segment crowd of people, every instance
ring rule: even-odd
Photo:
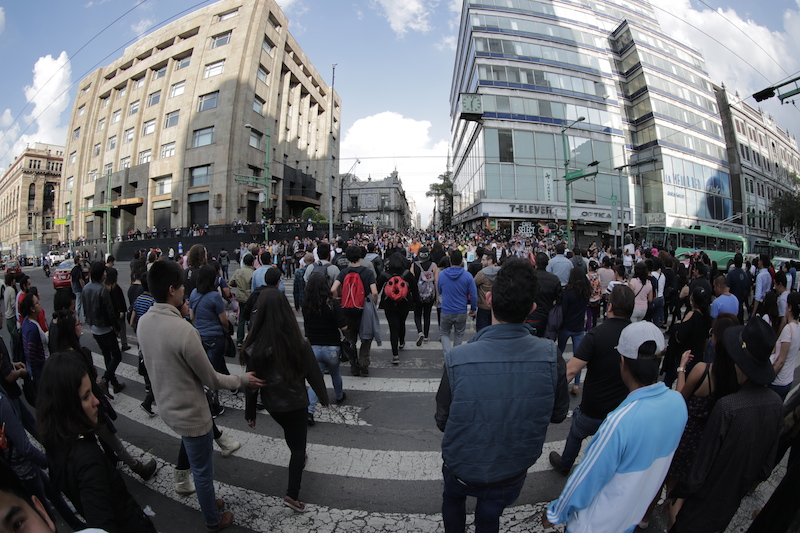
[[[351,375],[368,378],[373,357],[388,357],[393,366],[401,366],[409,316],[413,311],[416,347],[430,341],[434,306],[444,369],[435,401],[435,422],[443,434],[443,521],[446,532],[465,531],[467,496],[476,497],[475,526],[478,532],[497,531],[503,510],[517,500],[529,469],[541,456],[549,424],[566,420],[572,395],[580,395],[563,450],[547,456],[553,470],[567,478],[562,493],[540,517],[544,527],[566,522],[569,532],[616,532],[648,527],[655,512],[665,514],[672,533],[724,531],[748,491],[767,478],[791,447],[785,478],[749,531],[787,531],[795,515],[800,463],[792,445],[800,428],[800,394],[791,394],[800,343],[798,275],[791,264],[776,272],[763,254],[753,266],[737,253],[732,268],[723,274],[700,252],[684,265],[669,253],[627,239],[622,248],[592,246],[570,250],[561,240],[533,241],[517,234],[361,234],[350,240],[303,239],[242,244],[232,252],[195,245],[183,256],[143,250],[133,259],[126,301],[113,257],[73,270],[72,289],[57,290],[49,323],[28,275],[7,276],[3,298],[10,346],[1,341],[0,466],[15,473],[0,485],[0,503],[9,492],[52,528],[56,512],[72,528],[92,527],[110,531],[156,531],[152,522],[129,493],[115,465],[120,460],[145,481],[156,472],[153,458],[132,458],[115,432],[113,398],[126,387],[116,374],[131,326],[138,339],[139,370],[147,386],[141,410],[164,421],[181,438],[174,475],[176,493],[196,495],[208,531],[229,527],[234,517],[214,491],[213,444],[227,457],[242,447],[216,427],[215,419],[225,413],[219,394],[245,394],[245,421],[255,428],[257,411],[265,409],[282,429],[290,455],[284,505],[299,513],[307,509],[300,496],[308,430],[318,408],[346,402],[340,366],[349,363]],[[81,344],[84,321],[103,355],[105,370],[98,374],[90,351]],[[374,353],[373,345],[382,346],[380,310],[389,326],[389,348]],[[232,376],[225,361],[233,356],[246,371]],[[333,398],[324,385],[323,374],[332,376]],[[477,334],[465,339],[469,319]],[[28,434],[41,443],[46,453],[31,444]],[[592,439],[578,462],[584,439]],[[284,293],[291,282],[292,302]]]

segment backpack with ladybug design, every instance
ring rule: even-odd
[[[402,275],[394,275],[387,281],[383,289],[384,295],[389,299],[396,302],[406,301],[408,299],[409,291],[409,286],[407,281],[403,278],[408,271],[404,271]]]

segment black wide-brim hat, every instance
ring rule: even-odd
[[[767,385],[773,382],[776,376],[770,357],[775,346],[776,336],[771,326],[759,317],[752,317],[745,326],[736,326],[728,328],[724,333],[723,342],[728,353],[734,362],[751,381],[760,385]]]

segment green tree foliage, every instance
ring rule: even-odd
[[[800,245],[800,195],[795,191],[785,192],[780,196],[774,197],[772,204],[772,211],[778,218],[781,228],[791,231],[795,245]]]
[[[453,214],[453,191],[452,172],[448,171],[438,176],[439,182],[431,183],[429,189],[426,193],[426,197],[444,198],[440,206],[438,202],[435,208],[439,209],[437,220],[437,227],[446,228],[450,228]]]
[[[312,207],[308,207],[303,210],[301,216],[302,220],[306,222],[309,218],[315,223],[322,223],[327,222],[324,215]]]

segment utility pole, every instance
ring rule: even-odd
[[[271,177],[270,157],[271,153],[271,136],[269,126],[269,117],[267,117],[267,127],[264,135],[266,143],[265,150],[264,177],[260,177],[251,175],[243,175],[235,174],[234,177],[237,182],[246,183],[262,187],[265,195],[265,202],[269,210],[271,199],[271,185],[273,181]],[[269,244],[268,233],[269,221],[265,220],[264,231],[264,238],[268,246]],[[245,124],[245,128],[252,130],[253,126],[249,124]]]
[[[330,123],[329,148],[330,152],[330,169],[329,192],[329,228],[328,237],[330,243],[334,242],[333,227],[333,184],[335,179],[335,175],[334,140],[334,122],[335,100],[334,88],[335,80],[335,71],[337,64],[332,64],[332,80],[330,94],[331,95],[329,107]]]

